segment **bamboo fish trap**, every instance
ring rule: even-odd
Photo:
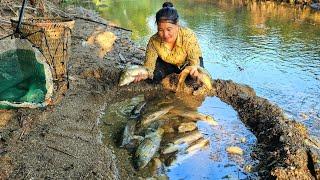
[[[37,18],[33,19],[24,19],[20,27],[20,33],[22,38],[26,38],[40,50],[45,57],[48,64],[52,73],[53,81],[54,85],[55,95],[54,101],[58,101],[68,88],[68,71],[67,66],[69,58],[70,53],[71,39],[71,31],[74,26],[74,21],[70,19],[60,18]],[[14,29],[18,24],[18,20],[14,19],[10,19]]]

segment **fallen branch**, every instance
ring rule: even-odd
[[[97,21],[90,19],[77,16],[73,16],[75,17],[73,18],[80,19],[87,21],[92,22],[103,25],[112,27],[113,28],[119,29],[127,31],[132,32],[132,30],[116,26],[107,24],[102,22]]]
[[[28,9],[36,11],[38,9],[36,8],[31,7],[27,6],[26,6],[25,9]],[[20,8],[19,9],[23,6],[21,6],[16,5],[12,7],[16,8]]]

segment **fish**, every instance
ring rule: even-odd
[[[168,179],[168,178],[165,173],[166,173],[165,167],[164,165],[159,158],[156,157],[152,159],[150,169],[149,168],[151,175],[152,173],[152,177],[156,177],[157,179],[161,178],[164,179]]]
[[[167,154],[175,152],[179,150],[182,150],[186,148],[188,144],[187,143],[177,144],[172,143],[168,143],[165,147],[162,152],[162,154]]]
[[[194,131],[186,133],[187,134],[183,136],[176,139],[171,142],[174,144],[180,144],[185,143],[189,144],[198,139],[202,137],[203,137],[202,133],[201,133],[197,130]]]
[[[179,137],[175,139],[168,143],[162,151],[162,154],[167,154],[175,152],[179,150],[183,151],[187,149],[185,148],[188,148],[188,146],[199,139],[203,138],[203,135],[198,131],[192,131],[191,133],[187,133],[187,134],[181,137]]]
[[[134,118],[136,119],[140,117],[141,113],[145,108],[146,107],[146,103],[147,102],[143,101],[141,102],[135,106],[131,112],[131,114],[130,118]]]
[[[122,86],[127,85],[134,81],[136,76],[140,74],[144,75],[148,75],[148,72],[146,68],[142,66],[137,65],[133,65],[128,67],[121,73],[119,82],[119,86]]]
[[[178,131],[179,133],[191,131],[195,130],[197,128],[197,124],[193,122],[189,122],[185,123],[181,123],[178,128]]]
[[[209,140],[207,139],[201,138],[196,141],[190,146],[186,149],[186,153],[191,154],[197,152],[197,151],[202,149],[208,145],[209,144]]]
[[[196,111],[187,111],[178,109],[174,109],[169,112],[172,113],[182,117],[188,118],[192,120],[192,121],[196,121],[198,120],[203,121],[209,124],[209,125],[216,126],[218,125],[218,122],[211,117],[211,116],[200,113]]]
[[[120,146],[121,147],[131,148],[135,146],[135,145],[143,140],[143,138],[142,136],[134,135],[136,128],[136,121],[132,120],[130,120],[126,125],[123,132],[122,138],[122,142]]]
[[[180,150],[186,149],[190,144],[199,139],[203,137],[203,136],[200,132],[196,130],[186,134],[186,135],[177,138],[168,143],[162,151],[162,154],[167,154]]]
[[[191,146],[187,148],[187,150],[176,153],[175,153],[171,155],[166,158],[165,163],[168,166],[174,166],[181,163],[182,162],[187,159],[191,157],[198,152],[208,145],[209,141],[209,140],[202,138],[201,138],[195,142]]]
[[[135,162],[134,167],[139,170],[145,167],[150,161],[160,148],[160,145],[164,131],[162,128],[159,128],[155,131],[147,134],[144,139],[138,147],[135,153]]]
[[[172,109],[175,107],[171,105],[170,105],[168,106],[167,106],[160,108],[161,109],[154,112],[151,112],[144,115],[143,116],[141,120],[141,124],[142,126],[146,126],[152,122],[158,119],[162,116],[166,114]]]

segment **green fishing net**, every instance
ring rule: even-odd
[[[51,96],[52,92],[52,81],[50,69],[46,62],[45,58],[41,54],[37,49],[33,48],[31,43],[26,40],[16,39],[8,39],[0,41],[0,109],[7,109],[17,107],[38,107],[45,106],[45,100]]]

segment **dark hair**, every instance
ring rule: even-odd
[[[173,3],[169,2],[164,2],[162,6],[162,10],[161,8],[156,14],[156,23],[163,21],[169,22],[173,24],[176,24],[178,21],[179,16],[177,10],[174,8]]]

